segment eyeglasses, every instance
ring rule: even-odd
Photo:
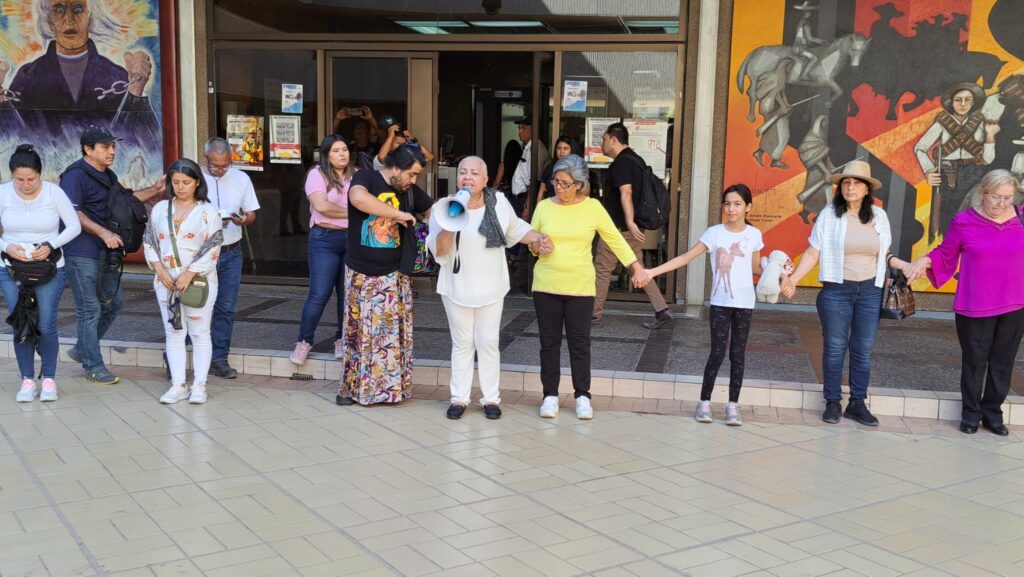
[[[576,184],[578,184],[574,181],[567,182],[559,180],[554,180],[554,187],[557,189],[567,189]]]
[[[1013,200],[1014,200],[1014,196],[999,196],[991,194],[987,194],[993,203],[1000,204],[1012,204]]]

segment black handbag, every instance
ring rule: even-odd
[[[883,290],[883,294],[881,306],[881,318],[899,320],[912,316],[916,311],[914,295],[907,279],[903,272],[887,265],[887,272]],[[892,256],[891,254],[887,259],[887,263]]]
[[[45,284],[56,275],[57,263],[61,259],[62,251],[58,249],[52,249],[50,254],[45,260],[22,261],[15,259],[5,252],[0,253],[0,256],[9,275],[22,286],[29,287]]]

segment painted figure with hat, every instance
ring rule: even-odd
[[[928,182],[938,194],[933,193],[931,219],[929,226],[929,242],[933,241],[936,232],[943,234],[973,187],[978,183],[995,157],[995,137],[999,130],[999,123],[987,121],[981,111],[986,101],[986,94],[976,83],[959,83],[950,87],[942,101],[943,110],[939,112],[931,126],[913,148]]]
[[[887,266],[907,272],[911,264],[892,255],[890,251],[892,238],[889,220],[885,211],[875,203],[874,195],[881,187],[881,182],[872,176],[870,163],[854,159],[842,166],[841,173],[832,175],[829,180],[836,188],[832,202],[817,215],[809,240],[809,244],[793,274],[783,279],[782,294],[788,298],[795,294],[795,283],[818,265],[818,281],[823,285],[815,301],[823,333],[824,412],[821,419],[828,423],[837,423],[841,416],[869,426],[876,426],[879,422],[871,413],[866,403],[871,369],[871,357],[880,321],[880,310]],[[844,413],[841,407],[844,360],[849,352],[849,400]]]
[[[815,36],[811,26],[811,18],[821,7],[811,4],[810,0],[806,0],[792,8],[803,13],[798,24],[793,43],[793,51],[802,59],[802,67],[799,74],[800,80],[806,80],[810,69],[817,64],[818,59],[809,48],[824,45],[825,41]]]

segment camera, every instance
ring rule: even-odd
[[[350,117],[363,117],[363,112],[362,108],[345,108],[346,115]]]

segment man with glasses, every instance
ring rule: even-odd
[[[242,171],[231,166],[231,146],[224,138],[214,137],[207,141],[204,147],[205,163],[203,170],[210,200],[219,210],[223,225],[224,239],[217,266],[219,288],[215,302],[211,330],[213,352],[210,372],[218,377],[230,379],[237,377],[237,371],[228,364],[228,357],[233,329],[236,304],[241,281],[243,262],[243,253],[241,243],[243,239],[243,227],[254,222],[260,206],[250,178]]]

